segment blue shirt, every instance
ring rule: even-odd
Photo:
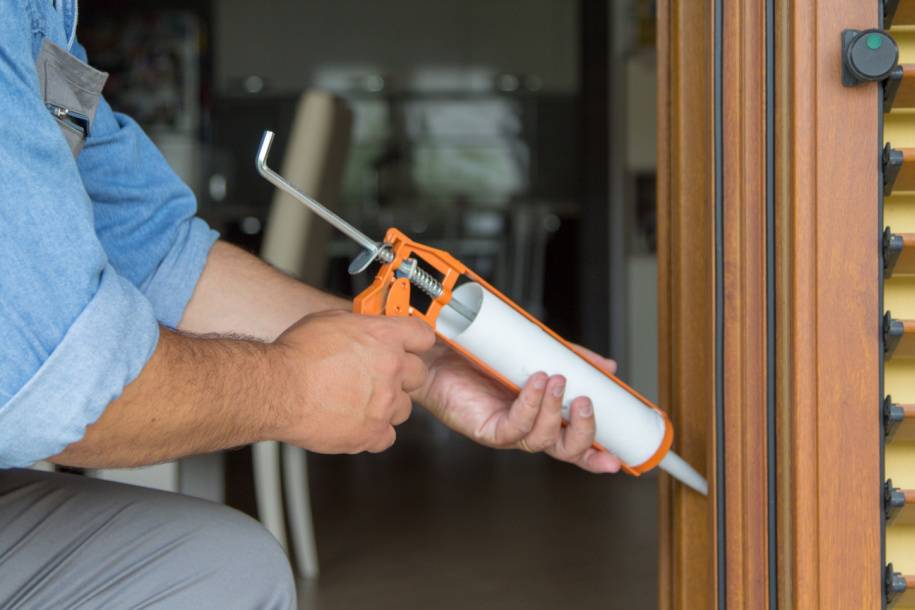
[[[196,200],[135,122],[101,102],[82,152],[75,158],[58,123],[43,101],[35,62],[45,37],[85,62],[85,51],[75,42],[76,0],[0,0],[0,305],[0,468],[28,465],[59,452],[84,436],[85,430],[140,372],[156,348],[159,324],[177,326],[217,235],[196,217]]]

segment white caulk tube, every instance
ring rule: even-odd
[[[589,363],[499,298],[477,283],[471,282],[454,289],[453,297],[475,314],[470,321],[446,306],[438,316],[436,330],[520,388],[533,373],[540,371],[563,375],[566,379],[565,403],[562,416],[568,420],[569,403],[578,396],[587,396],[592,400],[596,427],[596,442],[619,457],[632,474],[641,474],[657,465],[688,486],[703,494],[707,494],[707,481],[676,454],[669,450],[671,439],[670,423],[664,415]]]

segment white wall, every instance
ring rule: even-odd
[[[319,68],[337,67],[391,75],[403,83],[409,83],[418,73],[428,69],[519,73],[539,75],[545,91],[576,91],[578,83],[577,2],[570,0],[311,0],[222,0],[214,2],[217,86],[223,89],[250,75],[262,76],[275,91],[298,91],[312,82]]]

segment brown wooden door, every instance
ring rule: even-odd
[[[661,478],[661,609],[692,610],[699,608],[828,610],[882,607],[881,459],[879,417],[881,354],[880,343],[880,85],[870,83],[851,88],[841,85],[841,31],[879,27],[879,2],[867,0],[707,0],[696,2],[659,1],[659,231],[661,399],[677,427],[676,449],[707,472],[713,492],[705,499]]]

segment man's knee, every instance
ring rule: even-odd
[[[295,584],[289,562],[281,546],[259,522],[233,509],[203,501],[181,497],[176,503],[173,496],[162,501],[169,504],[168,512],[177,520],[183,522],[178,537],[187,537],[172,556],[172,561],[182,564],[184,574],[195,574],[201,590],[198,607],[259,608],[282,610],[293,610],[296,606]]]
[[[290,564],[285,553],[277,541],[260,523],[237,511],[224,507],[215,507],[220,514],[217,520],[214,514],[207,515],[216,521],[197,535],[202,546],[212,546],[212,551],[209,555],[220,567],[221,575],[214,574],[214,579],[219,586],[230,587],[241,581],[251,602],[251,608],[295,609],[295,586]]]

